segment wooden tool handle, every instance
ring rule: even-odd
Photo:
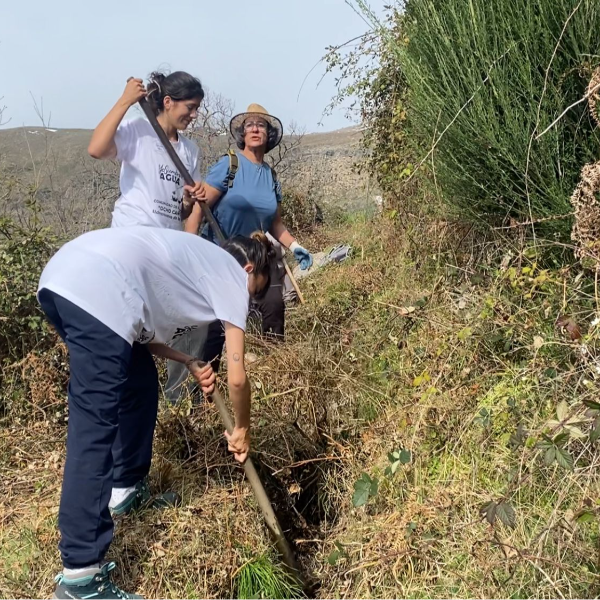
[[[292,551],[285,537],[282,529],[273,509],[270,501],[251,458],[247,458],[243,466],[247,478],[253,490],[255,497],[264,517],[267,526],[275,542],[284,562],[299,580],[300,578],[300,573]],[[224,400],[219,391],[217,389],[210,395],[218,409],[226,429],[230,434],[233,430],[234,425]]]
[[[297,282],[285,258],[283,258],[282,261],[287,274],[288,275],[295,290],[298,295],[301,304],[305,304],[305,300]]]
[[[183,177],[186,184],[192,186],[196,184],[194,180],[170,142],[165,132],[158,122],[153,110],[145,98],[142,98],[139,103],[148,120],[161,141],[163,145],[174,165]],[[207,203],[202,202],[202,212],[209,224],[221,243],[225,241],[225,237],[220,227],[214,217],[210,208]]]

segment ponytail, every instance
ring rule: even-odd
[[[249,238],[241,236],[237,236],[223,243],[222,248],[231,254],[238,262],[243,267],[248,264],[253,265],[255,274],[260,275],[269,276],[273,264],[276,260],[276,253],[272,244],[264,232],[256,231]]]
[[[168,75],[158,72],[151,73],[147,87],[147,100],[157,116],[164,108],[164,99],[168,96],[177,101],[187,100],[195,98],[204,99],[204,92],[200,80],[185,72],[181,71],[177,71]]]

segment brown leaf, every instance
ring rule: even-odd
[[[562,331],[567,334],[572,341],[576,341],[582,338],[581,330],[579,326],[575,320],[571,317],[567,315],[560,315],[556,322],[557,327]]]
[[[518,556],[518,552],[510,542],[508,539],[503,538],[496,534],[495,537],[501,549],[504,554],[506,559],[510,559],[516,556]]]

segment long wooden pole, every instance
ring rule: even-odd
[[[252,460],[248,458],[243,466],[247,478],[252,488],[254,494],[263,514],[266,524],[286,566],[290,569],[295,577],[304,585],[301,579],[300,572],[293,553],[285,537],[260,478]],[[232,434],[233,428],[233,422],[225,404],[224,399],[216,388],[211,396],[219,411],[222,419],[228,432]]]
[[[192,186],[196,183],[170,142],[165,132],[158,122],[155,114],[146,99],[142,98],[139,103],[154,130],[158,136],[174,164],[184,179],[186,184]],[[217,236],[220,242],[225,242],[225,237],[207,204],[203,202],[202,207],[202,212],[211,227]]]
[[[290,279],[291,282],[298,296],[299,300],[301,304],[305,304],[305,300],[291,269],[286,260],[284,256],[282,259],[285,270]]]
[[[284,562],[298,580],[303,584],[298,566],[293,553],[286,539],[268,496],[252,460],[248,457],[243,466],[246,476],[251,486],[256,499],[263,514],[265,521]],[[146,100],[142,99],[139,103],[174,164],[188,185],[196,184],[168,139],[166,134],[158,122],[154,113]],[[224,424],[228,432],[232,433],[234,425],[224,400],[217,388],[210,396],[218,409]],[[220,241],[226,240],[208,205],[203,204],[203,212]]]

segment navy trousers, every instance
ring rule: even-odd
[[[60,550],[65,568],[80,568],[102,561],[112,541],[113,525],[108,506],[112,487],[131,487],[148,474],[151,462],[153,437],[158,407],[158,373],[152,356],[145,346],[135,343],[131,345],[91,315],[64,298],[44,288],[38,295],[42,308],[68,347],[70,366],[68,397],[69,412],[66,459],[59,513]]]

